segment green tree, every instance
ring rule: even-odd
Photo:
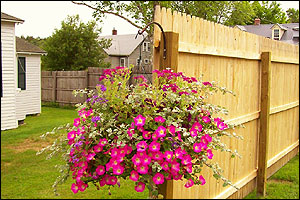
[[[298,9],[290,8],[286,11],[288,18],[288,23],[299,23],[299,11]]]
[[[230,16],[228,18],[225,22],[224,24],[229,26],[240,25],[245,25],[250,24],[252,23],[254,18],[255,18],[255,13],[249,1],[234,1],[233,4]]]
[[[103,39],[99,41],[98,36],[101,30],[96,27],[96,21],[90,21],[86,24],[80,21],[79,14],[75,16],[68,16],[66,20],[61,22],[61,29],[55,29],[54,33],[44,41],[43,49],[48,52],[46,56],[42,57],[42,62],[45,70],[83,70],[89,67],[107,67],[111,64],[103,61],[106,56],[102,48],[108,48],[110,45],[110,41]]]
[[[36,38],[32,36],[26,36],[26,37],[22,35],[21,38],[31,43],[32,44],[33,44],[41,48],[42,50],[43,48],[44,43],[46,39],[47,38],[42,38],[38,37]]]
[[[277,1],[272,1],[270,4],[269,1],[262,1],[262,3],[258,2],[260,1],[255,1],[251,4],[255,14],[255,18],[259,18],[261,24],[269,24],[282,23],[286,23],[287,21],[287,17],[284,11],[280,7],[280,3],[275,2]],[[254,22],[254,18],[253,20],[248,24],[253,24]]]

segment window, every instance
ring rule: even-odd
[[[147,64],[149,64],[149,59],[144,59],[144,63]]]
[[[150,51],[151,49],[150,50],[151,46],[150,48],[150,42],[144,42],[143,45],[143,51]]]
[[[125,67],[126,66],[125,63],[125,58],[120,58],[120,66]]]
[[[136,65],[139,66],[137,65],[142,64],[142,59],[139,64],[139,60],[141,59],[137,58],[136,61]]]
[[[274,40],[279,40],[279,29],[274,29]]]
[[[18,88],[21,88],[21,90],[25,90],[26,88],[26,61],[25,57],[18,57]]]

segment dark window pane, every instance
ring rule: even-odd
[[[21,90],[25,90],[26,88],[26,62],[25,57],[18,57],[18,88],[21,88]]]

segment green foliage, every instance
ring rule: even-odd
[[[299,23],[299,11],[298,9],[290,8],[286,11],[288,18],[288,23]]]
[[[34,45],[38,46],[39,48],[43,49],[43,47],[44,43],[47,38],[42,38],[38,37],[36,38],[32,36],[26,36],[26,37],[22,35],[21,38],[27,41],[28,42],[29,42]]]
[[[269,1],[262,1],[262,3],[258,2],[259,1],[255,1],[252,3],[252,7],[255,13],[255,18],[259,18],[261,20],[260,23],[263,24],[269,24],[282,23],[286,23],[287,18],[285,12],[284,13],[281,7],[280,9],[280,3],[275,2],[277,1],[272,1],[270,4]],[[249,24],[253,24],[254,20],[254,18],[251,23]]]
[[[83,70],[89,67],[108,67],[111,65],[103,61],[106,56],[102,48],[108,48],[110,45],[110,41],[105,39],[98,41],[98,36],[101,30],[96,27],[96,21],[91,21],[86,24],[80,21],[79,16],[77,15],[75,16],[68,16],[66,20],[61,22],[61,29],[55,29],[54,33],[49,37],[46,40],[43,46],[45,51],[47,51],[47,55],[41,58],[45,69],[50,70]]]

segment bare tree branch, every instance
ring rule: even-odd
[[[132,25],[136,27],[137,28],[142,29],[144,28],[140,26],[132,22],[132,21],[125,17],[117,13],[109,11],[99,10],[97,8],[93,7],[92,6],[87,4],[83,2],[81,3],[73,1],[70,1],[73,3],[79,5],[83,5],[88,7],[94,10],[98,10],[99,12],[107,14],[111,14],[119,17],[125,20],[131,24]]]

